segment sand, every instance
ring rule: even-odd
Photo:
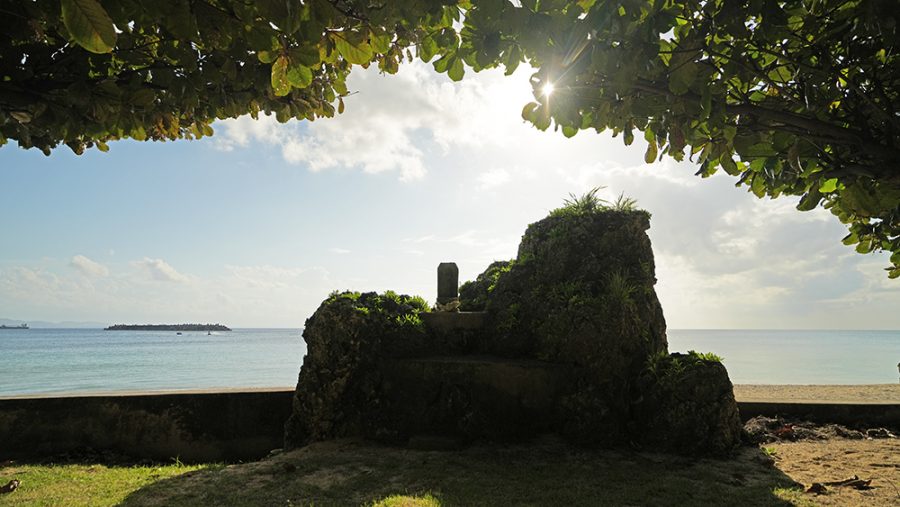
[[[209,394],[234,393],[290,392],[294,392],[294,387],[250,387],[230,388],[223,387],[219,388],[175,389],[112,391],[91,391],[87,392],[73,391],[61,391],[40,393],[0,396],[0,400],[9,399],[38,399],[84,397],[116,397],[139,396]]]
[[[772,402],[866,404],[900,404],[900,383],[894,384],[848,385],[760,385],[738,384],[734,386],[736,399],[740,402]],[[282,387],[261,387],[189,389],[172,389],[120,391],[72,392],[54,392],[34,394],[0,396],[0,399],[83,397],[86,396],[137,396],[148,395],[181,394],[235,393],[244,392],[273,392],[294,391],[293,385]]]
[[[811,403],[870,404],[900,404],[900,383],[896,384],[848,385],[753,385],[739,384],[734,386],[736,400],[740,402],[778,402]]]

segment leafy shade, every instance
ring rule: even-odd
[[[758,196],[800,195],[798,210],[810,210],[822,204],[851,229],[844,241],[862,253],[881,250],[893,252],[889,277],[900,277],[900,105],[898,101],[900,74],[896,1],[711,0],[706,2],[668,1],[522,1],[520,8],[507,1],[478,1],[466,15],[458,54],[476,70],[503,65],[510,72],[523,56],[539,71],[531,78],[536,101],[524,106],[523,117],[543,131],[553,125],[569,137],[584,129],[608,130],[631,144],[639,130],[648,143],[645,159],[649,164],[666,154],[680,161],[686,157],[699,164],[698,174],[707,177],[721,168]],[[542,93],[549,83],[554,93]]]
[[[106,151],[108,141],[123,138],[163,140],[212,136],[211,122],[243,115],[274,114],[278,120],[326,118],[343,109],[343,97],[348,94],[345,81],[352,65],[374,65],[392,74],[414,44],[454,46],[458,36],[452,27],[460,13],[451,0],[424,2],[411,0],[376,4],[343,1],[225,0],[0,0],[4,26],[0,39],[0,146],[12,138],[23,148],[37,148],[47,154],[62,142],[79,154],[92,145]]]
[[[351,0],[261,1],[225,0],[0,0],[5,23],[0,40],[0,145],[13,138],[21,146],[49,151],[62,142],[78,153],[93,145],[105,150],[108,140],[126,138],[159,140],[210,136],[212,120],[246,115],[275,114],[279,121],[327,116],[341,111],[351,65],[377,65],[383,72],[394,73],[403,59],[420,58],[455,80],[463,78],[467,66],[477,71],[502,65],[510,75],[524,60],[539,70],[532,78],[535,101],[524,106],[522,116],[543,131],[552,125],[569,137],[584,129],[610,130],[630,145],[639,131],[649,144],[644,159],[649,163],[665,155],[698,163],[701,177],[722,169],[759,197],[798,196],[800,211],[825,206],[850,228],[844,242],[861,252],[892,251],[889,277],[900,277],[900,91],[896,0],[709,0],[701,3],[678,0],[463,0],[364,2]]]

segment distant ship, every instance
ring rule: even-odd
[[[0,325],[0,329],[30,329],[28,325],[25,323],[22,324],[17,326],[12,326]]]

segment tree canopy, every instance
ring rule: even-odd
[[[210,136],[214,119],[274,113],[279,121],[327,117],[343,110],[347,76],[354,65],[373,66],[393,74],[404,60],[421,59],[458,81],[466,71],[502,67],[510,74],[524,61],[537,70],[532,79],[535,101],[524,106],[522,116],[542,131],[552,126],[569,137],[584,129],[610,130],[630,145],[639,131],[648,142],[647,163],[665,156],[697,162],[701,177],[723,170],[759,197],[800,196],[798,210],[826,207],[850,228],[844,242],[860,252],[891,251],[890,278],[900,277],[900,70],[896,0],[619,0],[399,0],[381,3],[346,0],[72,0],[0,1],[5,23],[0,43],[0,144],[14,139],[20,146],[49,152],[62,143],[79,153],[93,145],[105,151],[108,141],[123,138],[158,140]]]

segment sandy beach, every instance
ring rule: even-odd
[[[761,385],[739,384],[734,386],[735,396],[738,402],[774,402],[864,404],[900,404],[900,383],[894,384],[848,385]],[[257,387],[193,389],[172,389],[116,391],[72,392],[58,392],[3,396],[0,399],[85,397],[83,396],[131,396],[177,394],[197,394],[220,393],[293,391],[292,385],[282,387]]]
[[[811,403],[884,404],[900,404],[900,383],[894,384],[848,385],[755,385],[739,384],[734,386],[735,396],[738,402],[778,402]]]

